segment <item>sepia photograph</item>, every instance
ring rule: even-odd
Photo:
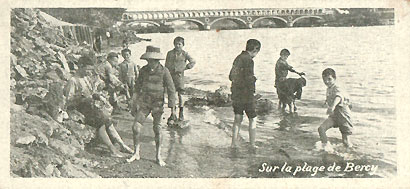
[[[5,144],[9,150],[9,177],[13,179],[26,178],[115,178],[120,179],[143,178],[198,178],[218,179],[225,178],[268,179],[274,182],[283,178],[358,179],[374,178],[395,179],[400,175],[398,134],[404,125],[398,120],[401,90],[409,82],[398,79],[398,26],[403,11],[395,5],[375,7],[369,3],[364,6],[305,6],[265,4],[260,3],[227,3],[184,6],[188,3],[119,4],[102,6],[49,6],[42,4],[28,6],[10,6],[8,22],[10,51],[5,53],[10,62],[8,71],[9,89],[9,140]]]

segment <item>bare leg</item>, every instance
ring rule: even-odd
[[[256,134],[256,123],[255,118],[249,118],[249,134],[250,146],[253,148],[257,148],[256,144],[255,146]]]
[[[342,134],[342,139],[344,146],[350,148],[348,147],[352,147],[352,145],[349,141],[348,139],[348,135],[344,134]]]
[[[292,102],[288,104],[289,112],[289,113],[293,113],[293,108],[292,104],[293,106]]]
[[[233,148],[237,148],[238,146],[238,137],[240,129],[240,125],[241,125],[243,119],[243,115],[237,114],[235,114],[234,119],[234,121],[232,129],[232,142],[231,147]]]
[[[134,154],[128,159],[127,158],[127,162],[130,162],[141,159],[140,158],[140,137],[141,129],[142,125],[138,122],[138,113],[135,119],[132,127],[133,133],[134,150]]]
[[[183,121],[184,119],[183,109],[184,101],[182,94],[179,92],[178,91],[179,106],[179,110],[180,108],[179,113],[179,120]]]
[[[115,148],[110,139],[106,131],[106,128],[104,124],[103,126],[101,126],[98,130],[98,134],[99,136],[102,140],[104,144],[108,147],[112,154],[112,156],[117,157],[122,157],[122,156],[118,150],[116,149]]]
[[[162,138],[160,122],[161,121],[162,113],[161,115],[157,116],[159,115],[154,116],[153,126],[153,130],[155,135],[156,151],[156,162],[161,166],[165,166],[166,164],[162,159],[160,154],[161,148]]]
[[[287,105],[283,102],[281,102],[281,111],[284,112],[285,112],[285,110]]]
[[[177,92],[178,96],[179,103],[179,107],[183,107],[184,105],[184,99],[181,93],[179,92]]]
[[[297,108],[294,100],[293,101],[293,108],[294,112],[297,112]]]
[[[127,153],[133,153],[133,151],[125,144],[120,136],[113,125],[112,123],[109,127],[108,125],[107,132],[112,136],[115,141],[119,143],[122,149],[123,150]]]
[[[333,122],[332,120],[328,118],[329,119],[327,119],[322,123],[318,129],[319,134],[321,142],[323,143],[321,144],[326,144],[328,141],[326,133],[326,131],[332,127],[333,126]]]

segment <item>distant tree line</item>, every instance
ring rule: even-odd
[[[122,8],[41,8],[40,10],[49,14],[57,18],[70,23],[77,24],[82,24],[94,27],[105,28],[109,28],[113,26],[116,22],[121,20],[122,15],[126,9]]]
[[[351,8],[349,9],[344,9],[349,11],[349,14],[336,14],[334,17],[334,21],[329,22],[328,25],[331,26],[364,26],[385,25],[390,23],[392,22],[388,22],[394,20],[394,10],[392,9],[385,8],[381,9],[369,8]]]

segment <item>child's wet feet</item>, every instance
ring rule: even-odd
[[[111,157],[120,158],[122,158],[124,156],[122,155],[118,152],[112,152],[111,155]]]
[[[133,155],[129,158],[125,160],[129,163],[130,163],[136,160],[139,160],[140,158],[140,156],[136,154]]]
[[[161,167],[166,165],[166,163],[161,159],[157,159],[156,162],[157,164],[161,166]]]
[[[259,149],[259,146],[255,145],[250,145],[249,147],[252,149]]]
[[[169,126],[175,124],[175,122],[177,119],[176,115],[172,115],[168,118],[167,123]]]
[[[353,148],[353,144],[349,142],[345,143],[343,143],[343,146],[347,148]]]
[[[324,151],[330,153],[334,152],[334,150],[332,146],[328,141],[326,144],[322,144],[323,148]]]

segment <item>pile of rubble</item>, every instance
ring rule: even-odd
[[[90,48],[86,46],[77,46],[75,41],[69,38],[66,38],[62,32],[48,23],[41,15],[39,10],[33,9],[13,9],[11,12],[11,49],[10,72],[10,79],[11,83],[10,88],[12,103],[23,105],[30,111],[34,112],[39,105],[44,104],[43,100],[49,92],[49,89],[53,89],[52,93],[59,93],[59,91],[66,83],[71,76],[71,73],[77,69],[76,63],[83,53]],[[56,99],[58,103],[59,108],[63,108],[63,99]]]
[[[77,68],[77,63],[81,56],[92,52],[90,47],[86,45],[79,46],[71,39],[64,36],[61,30],[49,24],[37,9],[11,9],[11,33],[10,88],[11,110],[10,126],[11,144],[11,175],[18,177],[97,177],[99,176],[83,169],[85,165],[77,162],[85,162],[74,157],[84,149],[84,145],[89,142],[95,135],[95,129],[77,122],[82,118],[75,111],[68,114],[63,114],[64,104],[63,88]],[[68,120],[63,122],[63,118]]]
[[[213,92],[204,91],[193,88],[186,88],[186,94],[191,97],[185,102],[185,105],[193,107],[194,106],[209,106],[224,107],[228,107],[232,105],[231,94],[230,89],[226,86],[222,86]],[[260,94],[255,95],[256,105],[256,111],[258,115],[265,115],[271,113],[275,107],[274,104],[271,100],[261,98]]]

